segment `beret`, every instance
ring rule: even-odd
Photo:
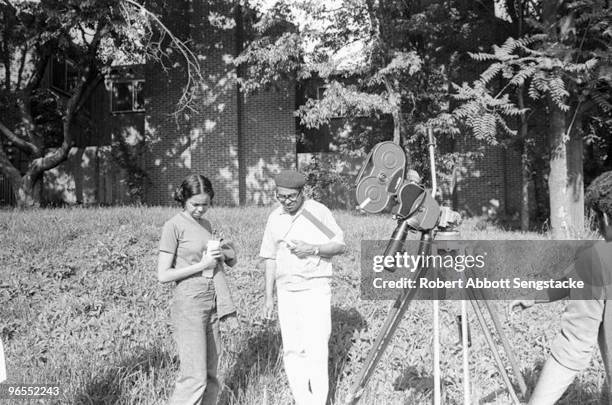
[[[608,171],[595,178],[587,188],[585,195],[585,202],[587,206],[602,212],[612,215],[612,171]]]
[[[284,170],[275,176],[275,183],[277,187],[282,187],[296,189],[302,188],[306,184],[306,180],[304,175],[294,170]]]

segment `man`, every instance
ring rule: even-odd
[[[606,242],[597,243],[579,254],[570,270],[578,274],[580,278],[590,285],[587,290],[573,291],[547,291],[548,298],[537,302],[551,302],[568,296],[572,299],[568,304],[562,318],[561,331],[551,346],[551,355],[545,364],[529,402],[530,405],[552,405],[559,399],[573,380],[576,373],[583,369],[589,364],[594,344],[599,344],[607,377],[607,389],[608,401],[612,400],[610,389],[612,366],[612,300],[612,265],[612,171],[603,174],[594,180],[587,190],[585,197],[586,204],[595,212],[600,231]],[[536,303],[535,299],[513,301],[509,308],[517,307],[528,308]]]
[[[303,193],[306,178],[295,170],[281,171],[275,178],[276,196],[281,205],[270,214],[265,229],[259,255],[265,259],[266,285],[264,316],[270,320],[274,309],[274,286],[276,285],[278,304],[278,313],[283,344],[283,357],[285,370],[294,399],[298,405],[325,405],[328,393],[328,342],[331,331],[331,294],[330,281],[332,274],[331,258],[343,252],[345,248],[343,232],[338,226],[328,208],[315,201],[306,199]]]

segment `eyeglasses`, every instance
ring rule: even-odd
[[[283,202],[288,201],[294,202],[297,200],[301,193],[301,191],[300,191],[297,193],[286,195],[277,193],[276,191],[276,197],[279,201]]]

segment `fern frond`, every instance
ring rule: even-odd
[[[534,77],[534,78],[532,82],[533,86],[541,93],[547,93],[549,90],[548,78],[546,76],[543,72],[539,71]]]
[[[510,128],[502,117],[498,115],[496,115],[496,120],[497,124],[503,131],[512,136],[515,136],[517,133],[517,131]]]
[[[520,46],[518,42],[518,41],[511,37],[508,37],[506,41],[504,43],[498,50],[500,55],[509,55],[516,49]]]
[[[599,108],[603,111],[607,113],[611,111],[612,111],[612,105],[608,99],[609,95],[596,91],[591,94],[591,96]]]
[[[532,81],[528,89],[528,94],[531,99],[536,100],[540,99],[542,97],[542,93],[538,90],[533,81]]]
[[[565,102],[566,98],[569,96],[569,92],[565,88],[565,84],[560,77],[554,77],[548,80],[548,84],[550,91],[551,98],[558,108],[564,111],[569,111],[569,106]]]
[[[481,75],[479,81],[484,85],[490,83],[493,78],[501,71],[504,66],[503,64],[498,62],[499,63],[494,63],[487,68]]]
[[[532,76],[533,76],[536,71],[536,67],[532,65],[531,65],[519,71],[510,81],[511,84],[519,86],[524,84],[525,80]]]
[[[526,36],[517,40],[517,45],[523,48],[528,46],[536,42],[542,41],[548,38],[549,37],[545,34],[533,34],[535,35]]]
[[[480,53],[474,53],[468,52],[468,55],[473,59],[478,61],[482,61],[497,60],[497,58],[494,54]]]

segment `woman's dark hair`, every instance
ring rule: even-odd
[[[211,202],[214,196],[214,191],[211,183],[209,179],[201,175],[192,174],[185,178],[179,187],[174,191],[173,198],[184,206],[185,202],[194,195],[202,194],[203,193],[209,195]]]

